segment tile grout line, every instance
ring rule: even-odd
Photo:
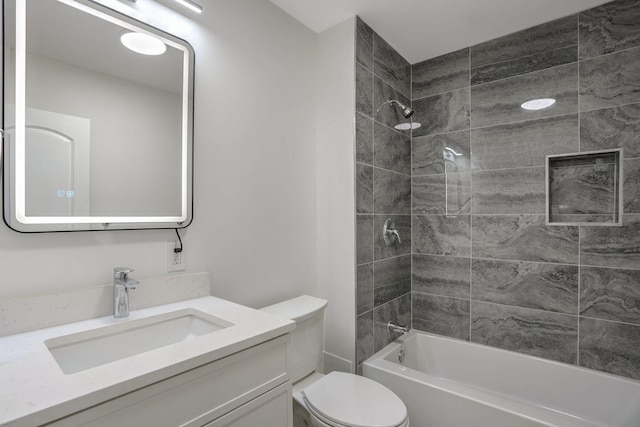
[[[471,132],[479,130],[488,129],[497,127],[508,126],[530,122],[557,118],[565,116],[578,115],[578,113],[586,113],[629,106],[636,105],[640,105],[640,102],[632,102],[613,105],[581,111],[576,110],[572,112],[557,114],[541,116],[524,120],[519,120],[496,123],[488,125],[472,127],[472,126],[468,129],[460,129],[444,132],[434,133],[416,136],[416,138],[434,137],[438,136],[447,135],[460,132]]]
[[[435,137],[438,136],[447,135],[456,133],[469,132],[469,129],[456,129],[458,130],[453,130],[446,132],[435,133],[415,136],[417,138]]]
[[[476,213],[472,216],[483,217],[502,217],[509,216],[513,217],[532,216],[545,216],[544,212],[533,213],[535,212],[531,212],[527,213]],[[410,215],[426,216],[426,217],[437,216],[442,216],[445,214],[431,213],[416,213],[414,212]],[[599,226],[614,228],[619,227],[614,223],[609,223],[612,225],[601,225]],[[563,223],[562,226],[579,226],[574,223]],[[639,213],[633,213],[625,212],[625,216],[634,215],[640,215]],[[473,215],[470,213],[462,213],[456,216],[468,216]],[[580,226],[587,226],[584,224],[592,224],[594,223],[579,223]],[[395,215],[408,215],[410,214],[392,214]],[[576,214],[581,216],[585,216],[587,214]],[[558,225],[557,223],[553,223],[552,226]],[[360,214],[366,214],[365,212]]]
[[[471,62],[471,48],[469,48],[469,68],[470,74],[468,87],[473,88],[509,79],[549,70],[582,62],[596,59],[617,54],[623,52],[632,51],[638,49],[640,50],[640,46],[634,46],[624,49],[585,58],[580,58],[580,43],[579,20],[579,15],[576,20],[578,29],[577,33],[578,41],[576,44],[576,61],[572,62],[568,62],[548,67],[521,73],[510,76],[500,78],[486,82],[476,84],[472,84],[471,71],[472,71]],[[449,92],[465,89],[467,87],[461,87],[445,91],[426,95],[416,99],[413,101],[416,101],[431,97],[442,95]],[[435,57],[420,62],[416,64],[412,64],[412,66],[435,59],[439,57]],[[501,62],[497,62],[480,65],[482,66],[498,64]],[[566,47],[570,47],[573,45],[567,45]]]
[[[358,166],[362,166],[371,167],[375,169],[379,169],[386,172],[392,173],[397,175],[401,175],[407,177],[411,177],[411,175],[396,171],[380,167],[366,163],[356,161],[355,164]]]
[[[409,217],[409,228],[411,236],[411,245],[409,249],[410,263],[410,272],[409,270],[410,284],[409,311],[410,317],[408,326],[413,329],[413,275],[413,218]],[[413,211],[414,202],[413,183],[413,129],[410,129],[410,178],[411,182],[410,191],[410,211]],[[409,89],[410,93],[410,104],[413,109],[413,66],[411,63],[409,68],[410,76]],[[413,123],[412,119],[409,123]]]
[[[504,122],[499,122],[491,124],[473,127],[471,123],[469,129],[459,129],[443,132],[421,135],[418,137],[432,137],[446,135],[459,132],[470,132],[487,129],[504,126],[509,126],[518,124],[562,117],[566,116],[577,115],[578,112],[576,108],[576,111],[550,115],[538,116],[534,118],[530,118],[523,120],[516,120]],[[595,109],[589,111],[596,111],[601,109]],[[638,104],[638,102],[630,103],[631,104]],[[604,109],[614,107],[605,107]]]
[[[580,305],[581,289],[581,249],[582,227],[578,226],[578,274],[577,311],[578,319],[577,317],[576,356],[576,365],[580,367],[580,315],[581,309]],[[576,21],[577,29],[578,45],[577,54],[578,58],[577,69],[577,93],[578,97],[577,101],[578,111],[578,152],[582,152],[581,141],[581,115],[580,66],[580,14],[578,14]],[[546,196],[551,197],[548,193]]]
[[[457,91],[469,88],[471,90],[480,87],[511,79],[517,78],[547,71],[576,64],[577,60],[576,61],[552,66],[552,67],[543,68],[514,75],[494,80],[473,85],[471,81],[471,68],[469,68],[470,75],[469,80],[469,86],[442,92],[431,95],[424,96],[420,98],[416,99],[416,102],[427,98],[439,96],[450,92]],[[469,53],[469,57],[471,57],[471,53]]]
[[[607,107],[587,109],[580,112],[585,113],[594,112],[597,111],[611,109],[615,108],[631,106],[632,105],[640,105],[640,102],[636,101],[635,102],[631,102],[612,105],[605,106]]]
[[[581,303],[581,275],[582,269],[580,256],[581,252],[582,227],[578,227],[578,275],[577,279],[578,283],[577,302],[577,316],[578,316],[576,352],[576,365],[580,366],[580,325]]]
[[[378,74],[372,69],[369,69],[368,67],[361,63],[356,61],[356,65],[357,64],[361,66],[366,70],[372,73],[374,77],[376,77],[386,84],[388,86],[398,93],[406,98],[410,99],[410,95],[408,98],[402,91],[403,90],[398,89],[384,78]],[[375,55],[374,57],[374,69],[375,67]],[[411,64],[408,65],[411,67]]]
[[[589,61],[624,52],[627,52],[635,50],[640,50],[640,46],[634,46],[624,49],[595,56],[584,58],[580,58],[579,49],[580,51],[579,28],[579,16],[576,21],[578,26],[578,42],[576,45],[576,62],[569,62],[557,65],[554,66],[526,72],[481,83],[469,86],[473,88],[482,86],[509,79],[545,71],[582,62]],[[497,63],[485,64],[488,65],[499,64]],[[420,99],[430,97],[427,96]],[[440,94],[436,94],[435,96]]]
[[[376,123],[386,128],[387,129],[392,131],[399,135],[404,136],[402,137],[409,138],[411,134],[404,133],[404,132],[389,126],[386,124],[380,121],[374,117],[369,117],[374,123],[374,128]]]
[[[397,129],[393,128],[378,120],[374,116],[370,116],[360,111],[356,110],[356,115],[359,115],[371,121],[372,123],[372,127],[376,127],[375,126],[376,123],[386,128],[387,129],[392,131],[399,135],[404,136],[402,137],[409,138],[410,134],[404,132]],[[372,105],[374,101],[372,99]]]
[[[358,60],[357,55],[359,41],[358,32],[358,23],[356,18],[355,26],[354,57],[355,66],[354,67],[354,97],[356,98],[354,118],[355,129],[354,134],[354,196],[356,207],[355,213],[356,235],[356,251],[355,270],[356,274],[355,281],[355,308],[354,337],[355,335],[354,351],[355,373],[358,374],[358,354],[360,349],[364,354],[364,356],[368,356],[367,349],[361,346],[358,332],[359,320],[361,316],[365,316],[369,311],[365,310],[363,313],[359,313],[358,301],[360,296],[358,284],[358,269],[360,264],[358,262],[358,222],[357,199],[358,192],[357,187],[358,176],[357,171],[358,161],[357,163],[358,155],[357,133],[358,114],[365,118],[368,116],[358,110],[357,100],[359,91],[357,83],[358,67],[359,65],[366,69]],[[371,282],[373,282],[373,259],[371,260]],[[370,142],[373,156],[373,136]],[[373,283],[370,284],[373,292]],[[370,129],[373,131],[373,124]],[[373,196],[373,187],[372,189],[372,198]],[[373,100],[371,104],[373,108]],[[371,332],[373,338],[373,330]]]
[[[508,304],[484,300],[476,300],[478,303],[520,310],[535,312],[543,314],[548,314],[552,316],[560,316],[574,318],[578,321],[580,318],[592,320],[599,322],[606,322],[615,324],[632,326],[633,327],[640,328],[640,323],[634,323],[626,321],[615,320],[588,316],[582,316],[578,314],[569,313],[538,308],[534,308]],[[431,296],[439,298],[449,299],[459,301],[468,301],[468,299],[459,297],[440,294],[429,292],[416,291],[415,294],[422,295]]]
[[[474,88],[476,88],[504,81],[509,79],[518,78],[524,76],[529,76],[536,73],[540,73],[556,69],[563,67],[568,67],[575,64],[580,61],[577,60],[573,62],[569,62],[549,67],[517,74],[510,76],[493,80],[492,81],[480,83],[472,86]]]
[[[501,171],[516,170],[525,169],[542,168],[546,167],[544,163],[543,164],[529,165],[514,167],[509,167],[486,169],[473,169],[465,170],[457,172],[449,173],[447,174],[460,174],[469,173],[476,174],[480,173]],[[429,173],[425,174],[417,174],[411,176],[414,178],[444,175],[444,173]],[[632,160],[640,160],[640,157],[627,157],[625,156],[624,161]],[[366,163],[358,162],[360,164],[368,166],[374,166]]]
[[[357,56],[358,34],[358,23],[356,18],[354,33],[355,31],[354,44],[354,72],[353,79],[354,87],[353,92],[355,100],[353,121],[354,123],[353,146],[354,158],[353,178],[354,212],[354,228],[355,232],[354,241],[355,254],[354,259],[354,267],[355,277],[354,283],[355,293],[354,324],[354,331],[353,356],[355,367],[354,373],[358,374],[358,361],[359,339],[358,330],[359,308],[358,299],[359,295],[358,288],[358,225],[357,202],[357,162],[358,146],[357,129],[358,117],[357,94],[357,77],[358,63]]]
[[[403,253],[401,254],[383,258],[375,259],[371,262],[381,262],[393,260],[396,260],[404,257],[411,256],[411,254],[409,253]],[[364,265],[369,264],[371,263],[364,263]]]
[[[578,115],[577,106],[576,105],[576,110],[569,112],[557,114],[542,115],[532,118],[521,120],[516,120],[503,122],[499,122],[485,125],[477,126],[471,126],[469,130],[470,132],[499,127],[509,126],[521,124],[531,122],[545,120],[574,115]]]
[[[473,152],[473,143],[471,131],[472,119],[472,92],[471,88],[472,84],[472,70],[471,66],[472,60],[472,49],[469,47],[468,58],[469,84],[469,105],[468,103],[469,113],[469,201],[470,205],[469,226],[470,239],[469,246],[469,313],[469,342],[473,342],[472,338],[473,286],[473,271],[472,267],[473,259],[473,216],[474,212],[473,205],[473,173],[471,172],[473,168],[472,164]]]
[[[414,100],[415,101],[422,101],[431,98],[440,97],[449,93],[462,91],[468,89],[470,90],[471,86],[462,86],[464,87],[460,87],[453,89],[424,96],[421,97]]]
[[[573,62],[569,62],[561,64],[522,73],[485,82],[476,84],[472,84],[471,72],[472,70],[469,65],[469,85],[467,86],[457,88],[432,94],[429,94],[416,99],[414,101],[418,101],[433,97],[441,96],[448,93],[458,91],[469,88],[470,90],[474,88],[480,87],[510,79],[542,72],[550,70],[575,64],[578,60]],[[471,59],[471,52],[469,52],[469,62]]]
[[[445,174],[452,175],[458,175],[467,173],[474,174],[501,171],[519,170],[524,169],[528,169],[543,168],[546,166],[544,165],[537,165],[517,167],[512,167],[492,169],[479,169],[473,170],[473,169],[456,172],[449,172]],[[432,173],[430,174],[413,175],[413,177],[417,177],[436,176],[443,175],[446,173]]]
[[[413,215],[410,213],[379,213],[375,214],[372,212],[368,213],[359,213],[356,215],[370,215],[375,217],[376,216],[386,216],[403,217],[407,217]]]
[[[372,190],[372,197],[373,201],[372,206],[372,245],[371,252],[373,266],[372,267],[371,299],[372,313],[371,335],[373,339],[373,345],[372,354],[375,354],[375,307],[375,295],[376,273],[375,250],[375,211],[376,201],[375,182],[376,168],[373,167],[372,177],[373,181]],[[372,163],[376,164],[376,149],[375,126],[376,119],[375,100],[375,81],[376,77],[375,70],[375,32],[372,28],[372,46],[372,66],[373,84],[371,88],[371,95],[373,107],[372,112],[373,117],[372,132]]]
[[[536,261],[517,259],[493,258],[481,257],[473,257],[474,260],[482,261],[506,263],[523,263],[538,264],[556,266],[565,266],[578,267],[579,263],[558,262],[540,261]],[[640,271],[640,268],[619,267],[613,266],[591,265],[584,265],[583,263],[582,268],[593,268],[611,270],[636,271]],[[429,253],[415,253],[414,256],[433,257],[446,257],[460,259],[466,259],[467,257],[443,254]],[[361,265],[367,264],[365,263]]]
[[[601,58],[603,57],[610,56],[620,53],[625,52],[636,50],[640,51],[640,46],[636,45],[637,46],[632,46],[627,48],[611,52],[605,53],[598,55],[580,59],[578,55],[578,57],[580,62],[583,62]],[[578,36],[579,38],[579,33]]]
[[[495,302],[489,301],[477,300],[478,303],[491,305],[509,308],[518,309],[556,316],[568,317],[577,319],[582,318],[588,319],[600,322],[605,322],[626,325],[640,328],[640,323],[634,323],[616,320],[607,319],[588,316],[581,316],[577,314],[565,313],[567,312],[552,311],[544,309],[519,306]],[[416,292],[417,294],[434,296],[435,297],[451,299],[459,301],[466,301],[466,299],[458,297],[454,297],[426,292]]]
[[[529,58],[536,55],[539,55],[539,53],[532,53],[527,55],[523,55],[515,58],[510,58],[493,62],[483,63],[478,64],[472,68],[479,69],[483,69],[489,66],[504,66],[519,60],[522,58]],[[578,47],[577,41],[576,43],[569,43],[561,45],[554,46],[548,49],[548,51],[561,51],[575,46],[577,51]],[[503,77],[492,81],[502,80],[510,77]],[[559,66],[564,64],[554,65]],[[535,71],[528,71],[530,72],[536,72]],[[484,84],[483,82],[478,84]],[[491,42],[492,40],[487,41]]]
[[[375,308],[375,282],[376,274],[375,251],[375,209],[376,203],[375,180],[376,171],[374,166],[373,171],[373,180],[374,184],[372,190],[373,201],[372,208],[372,212],[373,216],[372,221],[372,260],[373,264],[372,281],[371,287],[372,287],[371,301],[372,305],[371,316],[372,321],[371,326],[371,335],[373,339],[372,354],[375,353]],[[371,95],[373,107],[372,112],[373,119],[372,130],[372,145],[373,149],[372,156],[372,162],[374,165],[376,160],[375,155],[376,148],[375,139],[375,124],[376,120],[375,101],[375,81],[376,77],[375,70],[375,31],[372,30],[371,48],[372,54],[372,66],[373,84],[371,90]]]
[[[626,321],[615,320],[600,318],[589,316],[578,316],[579,318],[593,320],[599,322],[605,322],[624,325],[632,326],[638,328],[640,328],[640,322],[636,323],[633,323]]]

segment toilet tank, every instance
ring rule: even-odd
[[[287,318],[296,322],[296,326],[291,335],[292,344],[288,350],[288,367],[289,373],[294,383],[315,371],[322,373],[323,369],[324,329],[324,314],[327,304],[326,300],[305,295],[262,308],[261,311]]]

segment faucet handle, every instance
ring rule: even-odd
[[[130,289],[136,289],[139,282],[131,279],[127,279],[125,283],[125,288]]]
[[[383,238],[387,246],[389,246],[397,242],[399,245],[401,242],[400,235],[392,219],[388,218],[385,222],[383,226]]]
[[[132,268],[126,267],[117,267],[113,269],[113,277],[116,279],[120,279],[125,280],[128,278],[128,274],[134,271]]]

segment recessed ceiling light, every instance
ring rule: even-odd
[[[129,49],[137,53],[147,55],[160,55],[164,53],[167,48],[164,42],[163,42],[158,38],[149,34],[134,32],[129,32],[122,34],[121,39],[122,44]]]
[[[405,130],[416,129],[421,127],[421,124],[416,122],[413,122],[409,123],[401,123],[395,126],[395,129],[400,130]]]
[[[535,99],[525,102],[521,106],[522,108],[528,110],[540,110],[552,106],[556,101],[555,99],[547,98],[543,98],[541,99]]]

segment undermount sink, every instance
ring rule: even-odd
[[[186,309],[140,319],[129,321],[78,333],[54,338],[47,340],[45,344],[59,366],[65,374],[71,374],[136,355],[186,341],[200,336],[212,333],[233,325],[226,321],[193,309]]]

